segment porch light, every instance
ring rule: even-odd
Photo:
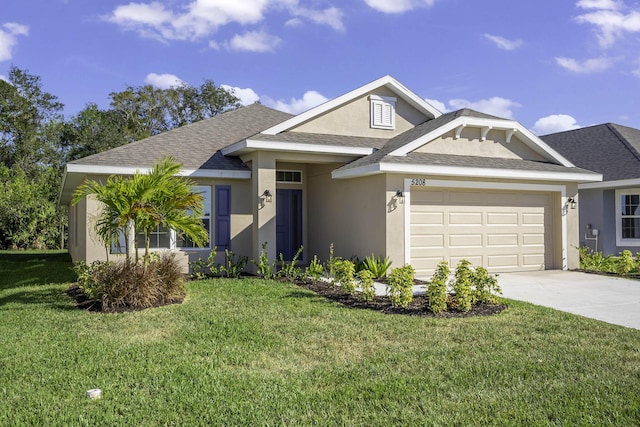
[[[571,197],[567,199],[567,205],[571,207],[571,209],[576,209],[577,205],[577,204],[576,200],[572,197]]]
[[[401,204],[404,203],[405,197],[402,191],[401,190],[397,190],[395,196],[395,197]]]
[[[271,203],[272,201],[272,195],[271,193],[267,188],[262,195],[262,197],[264,197],[266,203]]]

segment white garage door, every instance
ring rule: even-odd
[[[552,212],[553,199],[550,193],[529,192],[483,191],[413,188],[411,192],[411,228],[410,232],[411,246],[411,263],[416,270],[417,275],[430,275],[440,261],[446,260],[452,268],[462,259],[466,259],[476,266],[484,266],[491,272],[538,270],[553,267],[552,227],[553,223]]]

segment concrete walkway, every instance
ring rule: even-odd
[[[505,298],[523,301],[572,313],[614,324],[640,329],[640,281],[576,272],[555,270],[508,273],[501,273],[498,278],[498,283],[501,287]]]

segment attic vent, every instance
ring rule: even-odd
[[[395,109],[396,97],[388,97],[373,95],[369,96],[371,108],[371,128],[391,129],[395,129]]]

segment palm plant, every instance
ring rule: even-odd
[[[151,232],[159,226],[165,226],[185,235],[198,245],[205,244],[208,240],[208,233],[199,219],[203,210],[201,195],[193,192],[191,188],[194,184],[190,179],[177,176],[182,165],[170,157],[166,157],[153,166],[148,174],[135,173],[130,179],[112,175],[105,184],[92,180],[85,181],[75,192],[72,203],[76,204],[86,196],[93,195],[104,205],[96,225],[97,234],[107,247],[118,238],[121,229],[124,233],[127,244],[125,249],[126,261],[130,261],[129,247],[132,231],[144,233],[145,239],[144,264],[148,263]],[[135,242],[136,263],[138,263],[138,246]]]

